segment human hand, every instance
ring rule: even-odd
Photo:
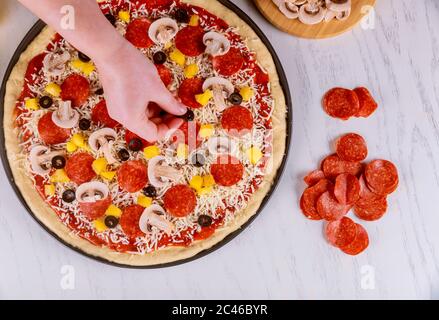
[[[183,120],[177,117],[185,114],[187,110],[172,94],[165,86],[159,76],[156,67],[139,51],[129,43],[125,41],[117,51],[110,55],[95,61],[104,90],[109,114],[113,119],[119,122],[132,132],[144,139],[151,142],[158,140],[181,126]],[[159,117],[160,108],[169,114],[164,117]]]

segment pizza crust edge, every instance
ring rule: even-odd
[[[269,72],[272,93],[275,103],[272,121],[274,130],[273,137],[272,171],[266,175],[258,190],[254,193],[246,208],[237,213],[235,219],[227,226],[217,229],[214,235],[205,240],[195,242],[187,247],[170,247],[144,255],[140,255],[116,252],[106,247],[99,247],[73,234],[71,230],[62,223],[52,209],[41,197],[35,189],[31,179],[25,174],[25,169],[19,166],[20,161],[24,156],[20,151],[17,131],[12,120],[14,116],[15,104],[21,92],[24,82],[24,74],[31,59],[44,50],[55,33],[51,28],[45,27],[42,31],[21,55],[7,82],[4,107],[4,122],[5,144],[8,158],[15,182],[27,204],[39,221],[66,243],[87,254],[117,264],[129,266],[151,266],[170,263],[190,258],[203,251],[215,246],[230,234],[241,228],[258,210],[263,200],[271,188],[285,153],[285,145],[287,130],[286,116],[287,112],[286,102],[273,59],[269,51],[257,35],[239,16],[217,1],[209,1],[207,5],[205,0],[184,0],[183,2],[202,7],[224,20],[231,26],[237,27],[241,36],[246,42],[251,51],[256,53],[258,62]]]

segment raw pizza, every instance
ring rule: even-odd
[[[7,151],[15,182],[38,220],[64,241],[88,254],[123,265],[144,266],[161,264],[187,259],[213,246],[238,229],[254,215],[271,186],[284,154],[286,131],[286,105],[274,64],[269,52],[251,28],[232,12],[216,1],[187,0],[183,1],[162,0],[146,1],[98,1],[103,13],[120,33],[156,65],[158,73],[167,88],[189,108],[183,124],[176,132],[159,141],[148,142],[135,135],[110,117],[97,71],[93,62],[49,28],[44,29],[23,54],[11,74],[7,87],[4,122]]]

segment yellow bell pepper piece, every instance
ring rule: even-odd
[[[185,77],[189,79],[193,78],[198,74],[199,70],[198,65],[194,63],[187,66],[184,71]]]
[[[119,11],[118,16],[123,22],[128,23],[130,22],[130,12],[128,11],[121,10],[123,11]]]
[[[35,110],[33,111],[40,109],[39,103],[37,98],[29,98],[31,99],[26,99],[25,103],[25,107],[29,110]]]
[[[244,101],[248,101],[254,96],[254,92],[252,88],[248,87],[244,87],[240,89],[240,95],[242,96],[243,100]]]
[[[65,170],[63,169],[59,169],[55,171],[51,177],[50,180],[52,183],[66,183],[70,182],[70,178],[67,175]]]
[[[188,145],[182,143],[177,146],[177,157],[181,160],[187,159],[189,153],[189,149]]]
[[[137,199],[137,204],[145,208],[148,208],[152,203],[152,198],[144,196],[145,195],[139,195]]]
[[[75,59],[77,60],[73,60],[71,63],[72,68],[77,70],[83,73],[87,76],[88,76],[95,70],[95,66],[90,62],[84,62],[79,59]]]
[[[75,152],[78,148],[73,142],[69,141],[68,141],[66,145],[67,152],[71,153]]]
[[[246,151],[246,154],[248,158],[253,165],[257,164],[263,156],[263,154],[261,150],[257,147],[254,146],[252,147]]]
[[[198,26],[199,24],[199,16],[197,15],[193,15],[190,17],[189,26]]]
[[[148,160],[160,155],[161,151],[159,147],[155,145],[151,146],[149,146],[145,148],[143,154],[144,152],[144,157]]]
[[[116,171],[105,171],[100,173],[100,176],[106,180],[111,181],[114,179],[117,173]]]
[[[209,89],[204,92],[204,93],[196,95],[195,96],[195,100],[200,104],[203,106],[206,106],[209,102],[212,97],[213,99],[213,92]]]
[[[54,83],[48,83],[45,88],[45,92],[46,92],[52,96],[55,97],[59,97],[61,93],[61,88],[58,84]]]
[[[74,134],[71,140],[71,142],[77,146],[77,147],[81,147],[81,148],[86,146],[85,141],[85,139],[83,135],[79,133],[75,134]]]
[[[198,195],[200,196],[208,194],[211,192],[212,192],[213,188],[211,187],[202,187],[201,189],[197,191]]]
[[[170,40],[169,42],[168,42],[164,45],[164,49],[167,50],[171,48],[173,44],[172,43]]]
[[[44,188],[44,192],[46,196],[53,196],[55,195],[56,189],[54,185],[52,184],[48,184],[50,185],[45,185]]]
[[[198,191],[199,190],[203,187],[203,177],[196,175],[198,176],[193,176],[189,183],[190,186],[194,189]]]
[[[216,183],[213,176],[211,175],[207,175],[203,177],[203,187],[212,187],[216,185]]]
[[[100,174],[106,170],[108,163],[106,159],[104,158],[99,158],[95,160],[94,160],[92,164],[92,167],[96,174],[100,175]]]
[[[213,125],[211,124],[205,124],[201,125],[199,132],[200,137],[204,139],[209,138],[214,134],[215,129]]]
[[[179,50],[175,48],[170,54],[170,59],[179,65],[183,67],[184,66],[186,62],[186,58],[184,54]]]
[[[120,218],[122,214],[122,210],[116,206],[112,204],[107,209],[105,213],[108,216],[113,216],[117,218]]]
[[[93,220],[93,224],[95,228],[98,233],[106,231],[108,228],[105,224],[105,223],[102,219],[99,219],[94,221]]]

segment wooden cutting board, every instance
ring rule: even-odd
[[[306,25],[302,23],[297,19],[291,20],[285,17],[279,10],[272,0],[253,0],[257,7],[267,20],[279,29],[295,36],[303,38],[318,39],[333,37],[350,30],[358,24],[365,15],[369,13],[371,7],[375,5],[376,0],[352,0],[352,9],[350,17],[344,21],[333,20],[329,22],[322,22],[316,25]]]

